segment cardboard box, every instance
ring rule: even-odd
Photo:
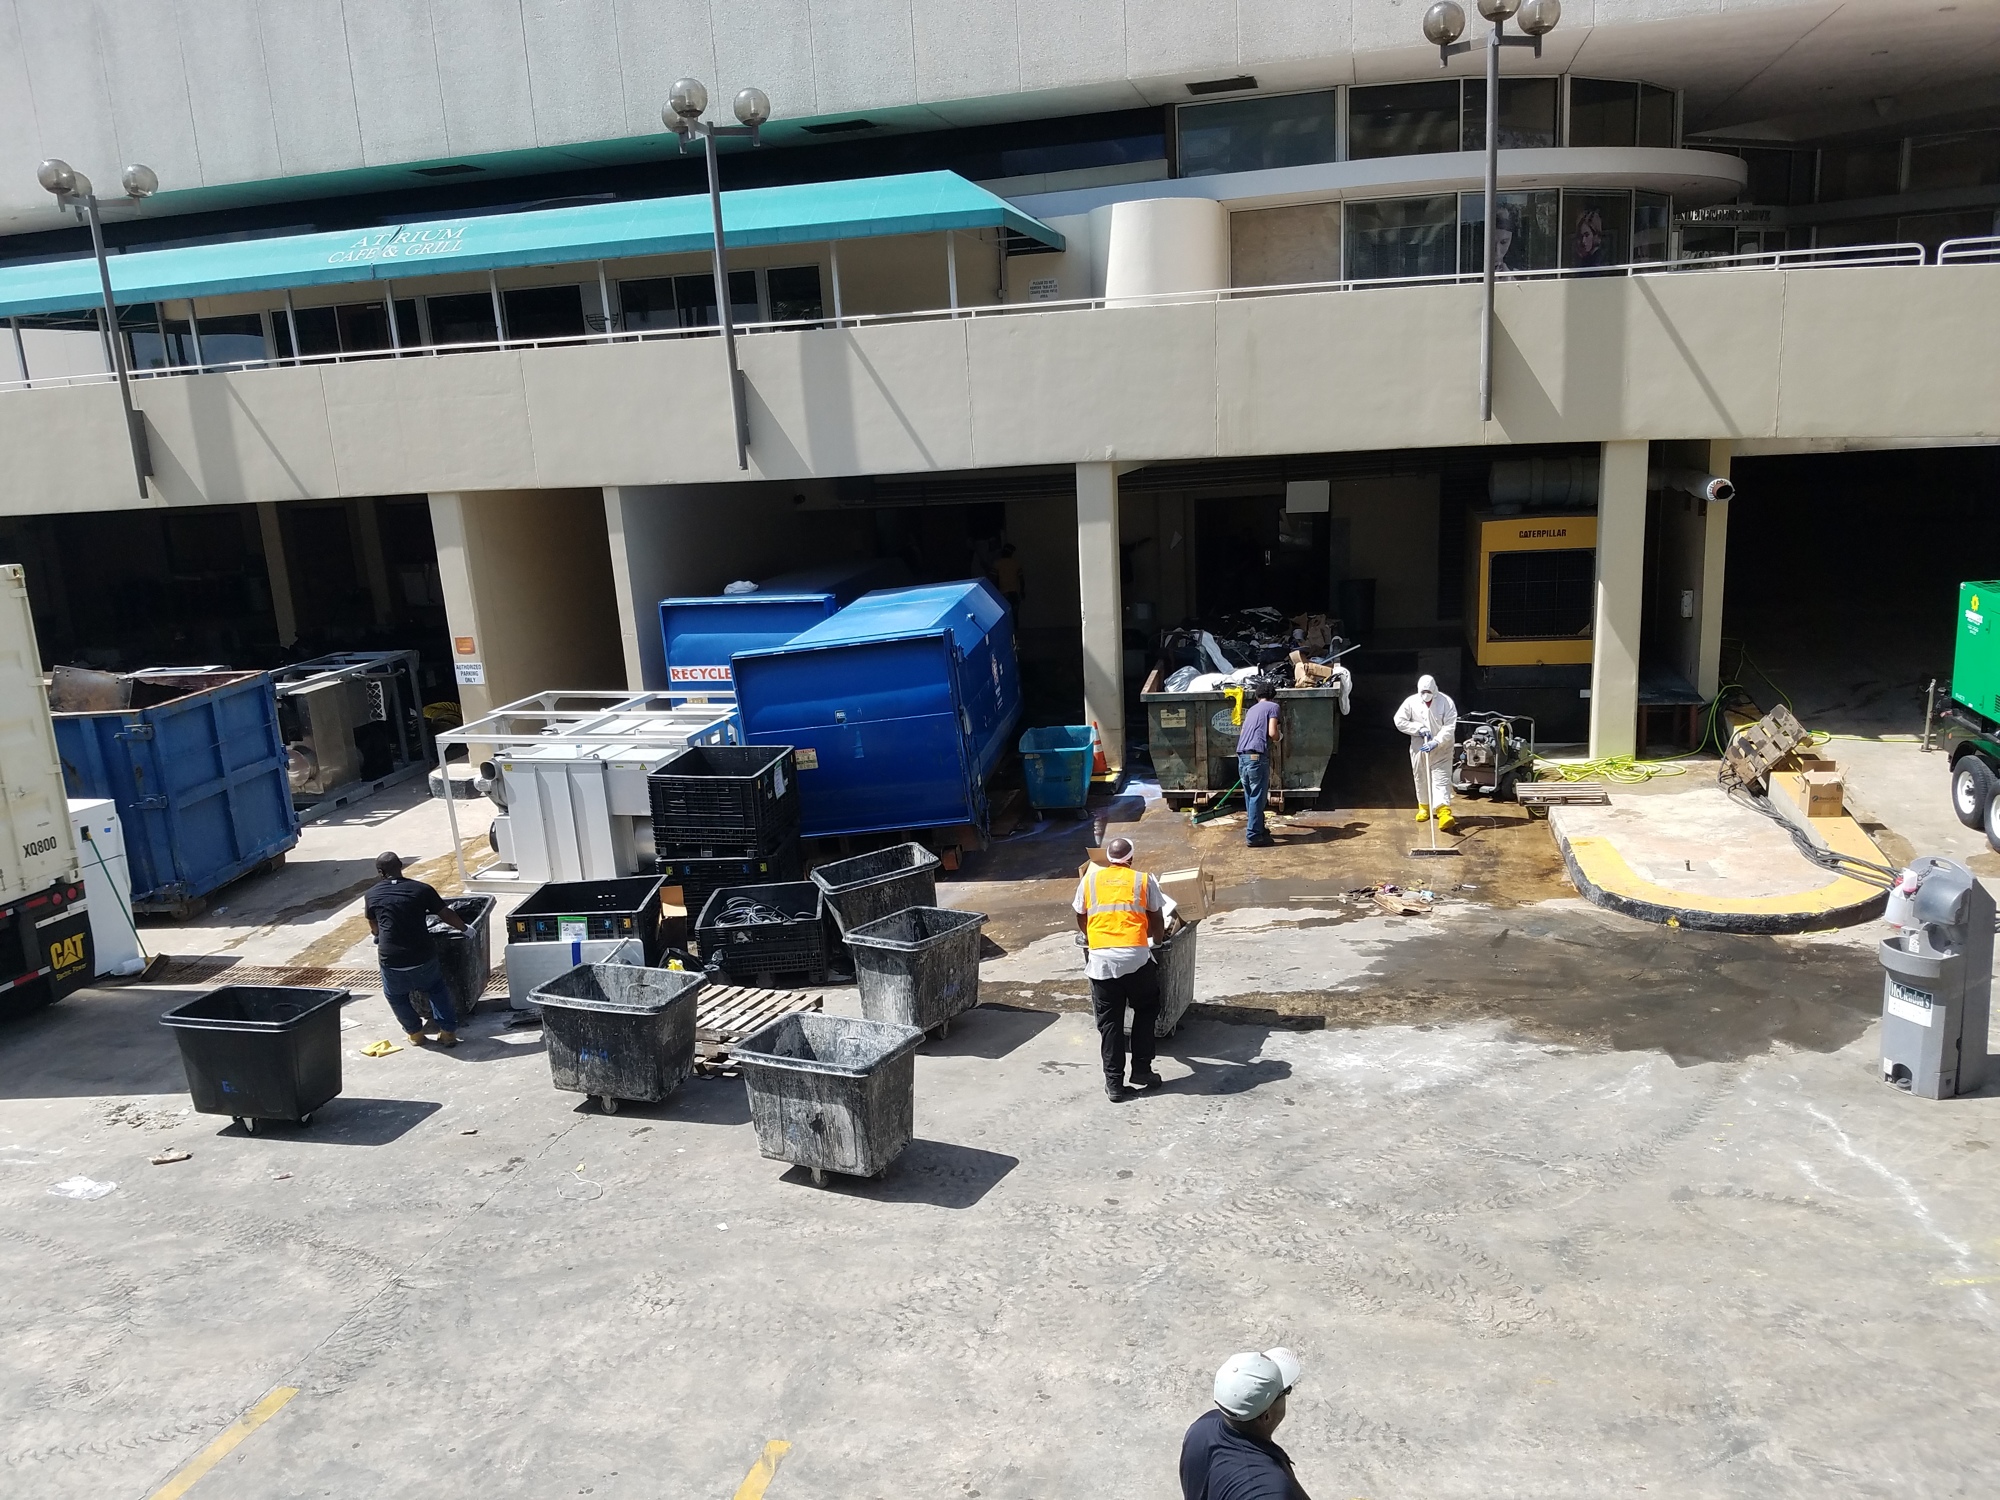
[[[1207,916],[1213,903],[1213,878],[1207,875],[1203,867],[1197,866],[1155,874],[1163,895],[1172,900],[1182,921],[1191,925]],[[1080,881],[1094,865],[1101,866],[1109,863],[1102,848],[1087,849],[1089,861],[1079,867],[1078,874]],[[1137,860],[1134,867],[1145,872],[1143,860]]]
[[[689,920],[686,908],[683,888],[670,885],[662,887],[661,936],[664,945],[685,950],[689,947]]]
[[[1813,770],[1802,772],[1777,772],[1772,775],[1773,788],[1786,796],[1810,818],[1842,816],[1844,809],[1844,781],[1836,771]]]

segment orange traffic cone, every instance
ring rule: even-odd
[[[1093,757],[1092,772],[1093,776],[1104,776],[1109,774],[1108,762],[1104,751],[1100,727],[1093,721],[1091,726],[1093,734]]]

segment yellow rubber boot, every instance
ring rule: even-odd
[[[1417,809],[1415,815],[1415,821],[1419,823],[1427,822],[1429,815],[1429,809],[1425,806],[1420,805]]]
[[[1437,826],[1441,832],[1450,832],[1454,829],[1456,821],[1449,806],[1439,807],[1436,812]]]

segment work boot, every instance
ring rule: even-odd
[[[1147,1069],[1146,1071],[1133,1073],[1130,1080],[1131,1086],[1135,1088],[1148,1089],[1159,1087],[1164,1083],[1164,1079],[1153,1070]]]
[[[1128,1090],[1117,1080],[1106,1080],[1105,1091],[1107,1099],[1114,1103],[1125,1102],[1129,1096]]]
[[[1419,823],[1427,822],[1430,815],[1428,807],[1420,805],[1415,812],[1415,821]]]
[[[1257,848],[1275,847],[1276,842],[1273,836],[1268,833],[1263,833],[1246,839],[1246,847]]]
[[[443,1048],[451,1048],[458,1045],[458,1038],[455,1031],[441,1031],[436,1038],[436,1044]]]
[[[1456,821],[1450,808],[1447,806],[1437,809],[1437,825],[1440,831],[1447,833],[1453,831]]]
[[[428,1039],[422,1032],[413,1031],[406,1033],[407,1038],[411,1045],[420,1047],[425,1045]]]

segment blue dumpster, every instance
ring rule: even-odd
[[[1095,747],[1094,733],[1090,725],[1028,728],[1022,735],[1018,747],[1021,755],[1026,793],[1030,804],[1038,810],[1084,808],[1087,804]]]
[[[990,583],[980,580],[872,592],[783,645],[738,653],[733,660],[740,714],[747,742],[795,747],[803,835],[813,837],[987,824],[986,780],[1007,748],[1022,709],[1010,610]]]
[[[158,672],[131,673],[131,706],[125,709],[53,714],[58,749],[70,798],[109,798],[117,805],[126,844],[134,910],[189,915],[203,897],[291,849],[298,840],[272,678],[264,672]]]
[[[902,583],[908,576],[907,567],[898,559],[871,559],[785,574],[763,581],[753,592],[662,599],[659,612],[669,691],[726,693],[733,689],[731,659],[734,652],[783,644],[872,589]]]

